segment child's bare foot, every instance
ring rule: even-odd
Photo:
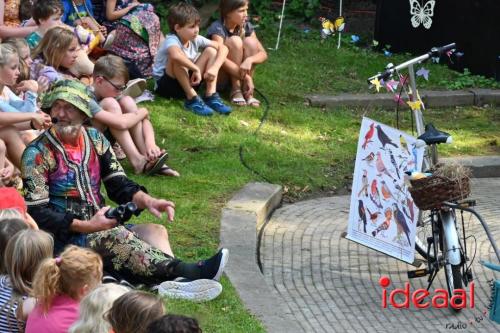
[[[160,175],[162,175],[174,177],[178,177],[181,175],[177,171],[169,167],[169,166],[165,164],[158,170],[157,174]]]

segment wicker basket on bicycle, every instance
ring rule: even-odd
[[[429,210],[434,208],[438,208],[446,201],[453,201],[465,199],[470,193],[470,180],[468,174],[464,174],[460,177],[449,178],[441,175],[434,175],[416,180],[410,180],[412,186],[409,189],[413,199],[418,208],[422,210]]]

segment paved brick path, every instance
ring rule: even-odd
[[[389,288],[403,288],[407,279],[406,272],[414,267],[340,237],[347,227],[349,196],[323,198],[287,205],[275,211],[263,234],[261,245],[261,259],[266,282],[274,287],[287,304],[290,311],[289,315],[293,316],[306,332],[392,332],[406,330],[417,332],[435,331],[442,332],[456,331],[469,332],[500,332],[500,327],[482,314],[487,305],[490,291],[488,281],[496,276],[493,272],[479,264],[479,258],[497,262],[483,229],[477,221],[471,227],[477,240],[477,253],[473,268],[476,290],[475,295],[476,309],[465,309],[457,315],[446,309],[381,309],[382,290],[377,281],[383,275],[389,276],[393,282]],[[477,209],[486,220],[500,247],[500,178],[473,179],[473,197],[479,199]],[[446,288],[444,271],[440,271],[431,289]],[[411,290],[426,287],[427,278],[411,279]],[[447,328],[446,324],[460,327],[456,329]]]

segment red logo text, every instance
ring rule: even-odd
[[[410,283],[406,281],[404,289],[396,288],[389,292],[386,288],[391,284],[391,280],[387,276],[382,276],[379,281],[379,283],[382,288],[382,308],[388,308],[388,303],[395,308],[409,308],[411,302],[414,307],[421,309],[430,307],[437,308],[446,308],[451,307],[455,309],[461,309],[466,308],[468,302],[470,308],[475,308],[474,289],[474,282],[471,282],[469,292],[465,289],[455,289],[451,298],[449,292],[444,289],[436,289],[432,292],[425,289],[417,289],[413,291],[410,291]],[[400,296],[399,302],[395,299],[399,294]],[[430,296],[430,301],[424,301],[429,298]]]

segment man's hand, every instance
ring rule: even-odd
[[[111,208],[108,206],[102,208],[89,220],[84,220],[74,219],[70,227],[70,231],[77,232],[86,234],[110,229],[116,226],[118,222],[116,219],[109,219],[103,214]]]
[[[158,199],[151,196],[144,192],[140,191],[133,195],[133,202],[137,205],[139,209],[148,209],[150,212],[152,214],[158,218],[162,218],[162,212],[166,212],[168,221],[172,222],[174,220],[175,212],[175,204],[171,201],[163,199]]]
[[[118,223],[116,219],[110,219],[105,216],[104,213],[110,209],[109,205],[100,209],[88,222],[90,226],[90,228],[95,230],[89,232],[94,232],[111,229],[111,228],[115,227]]]
[[[158,218],[161,218],[163,212],[166,212],[168,221],[173,222],[175,214],[175,205],[173,202],[162,199],[151,198],[151,199],[148,204],[147,208],[152,214]]]

